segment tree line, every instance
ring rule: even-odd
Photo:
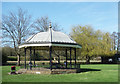
[[[76,42],[82,45],[82,49],[77,52],[81,52],[80,56],[78,57],[85,58],[87,63],[89,63],[91,58],[105,56],[112,56],[116,53],[117,49],[116,51],[116,45],[115,40],[117,40],[112,38],[114,38],[112,34],[111,36],[111,34],[107,32],[103,32],[99,30],[97,30],[95,31],[92,27],[87,25],[83,26],[77,25],[79,26],[74,26],[72,29],[71,36]]]
[[[20,65],[20,54],[21,50],[17,47],[25,41],[25,38],[26,40],[29,36],[42,31],[47,31],[47,30],[49,26],[49,22],[51,22],[47,16],[44,16],[39,18],[39,17],[35,20],[33,22],[33,17],[32,19],[31,15],[28,14],[28,12],[20,8],[19,7],[17,12],[12,11],[8,13],[10,14],[4,15],[2,15],[2,35],[3,33],[2,38],[2,45],[6,45],[6,44],[11,46],[14,47],[15,52],[18,58],[18,65]],[[58,30],[58,25],[55,23],[54,22],[52,26],[54,30]]]
[[[51,22],[51,21],[48,16],[46,16],[38,17],[38,18],[34,20],[31,15],[28,14],[28,12],[20,8],[19,7],[17,12],[12,11],[8,13],[10,14],[4,15],[2,15],[2,39],[3,41],[2,46],[6,45],[6,44],[15,49],[13,50],[11,49],[18,58],[18,65],[20,65],[20,57],[23,50],[21,50],[17,47],[21,44],[31,35],[35,34],[39,32],[47,31],[49,27],[49,22]],[[78,51],[78,53],[81,52],[81,54],[78,54],[78,58],[85,58],[87,63],[88,62],[92,57],[105,56],[111,56],[115,54],[116,52],[116,45],[114,40],[112,38],[114,37],[109,33],[103,32],[99,30],[95,31],[91,26],[88,25],[84,26],[77,25],[79,26],[75,26],[72,28],[72,32],[70,33],[70,37],[76,41],[77,43],[82,45],[82,49]],[[57,23],[52,23],[52,27],[55,31],[59,31],[62,30]],[[3,49],[3,54],[4,56],[4,51],[7,52],[5,49],[7,48]],[[13,55],[13,53],[9,53],[9,55]],[[8,52],[6,55],[8,56]],[[45,54],[46,52],[42,53]],[[58,53],[56,50],[55,54],[56,52]],[[58,54],[56,55],[59,56]]]

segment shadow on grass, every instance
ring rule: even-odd
[[[92,69],[84,68],[80,68],[82,69],[77,69],[77,73],[85,72],[94,71],[101,71],[101,69]]]

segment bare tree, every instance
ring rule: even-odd
[[[36,31],[40,32],[44,32],[48,30],[49,28],[49,24],[51,21],[48,16],[43,16],[43,17],[36,19],[34,23],[33,22],[32,27],[36,29]],[[55,31],[61,31],[63,29],[60,29],[58,24],[56,23],[52,23],[52,29]],[[59,51],[58,53],[58,51],[54,51],[54,53],[53,54],[57,56],[59,58],[60,56],[62,52],[63,54],[63,51]],[[61,59],[58,59],[58,61],[59,60]]]
[[[39,32],[43,32],[47,31],[49,27],[49,23],[51,22],[48,17],[49,16],[43,16],[43,17],[36,19],[36,20],[32,25],[33,29],[34,28]],[[56,31],[60,31],[61,29],[60,30],[58,24],[54,23],[52,23],[52,29]]]
[[[3,34],[2,38],[3,36],[2,40],[3,38],[3,43],[8,42],[8,43],[12,43],[18,58],[18,65],[20,65],[20,49],[18,47],[23,41],[24,43],[24,41],[28,36],[29,35],[33,32],[28,30],[31,28],[31,17],[32,16],[28,15],[27,11],[22,10],[24,9],[18,8],[18,9],[17,13],[13,12],[9,12],[9,14],[7,15],[3,15],[2,20],[2,34]]]
[[[113,32],[111,36],[111,37],[113,41],[113,45],[112,43],[113,50],[116,50],[117,46],[118,34],[115,32]]]
[[[118,31],[118,39],[117,50],[117,54],[120,54],[120,33]]]

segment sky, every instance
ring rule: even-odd
[[[74,26],[80,25],[85,26],[83,25],[88,25],[92,26],[94,30],[98,30],[98,29],[104,32],[109,32],[111,33],[115,31],[116,32],[118,32],[118,3],[116,2],[3,2],[2,5],[2,14],[8,15],[9,11],[17,11],[17,10],[19,7],[25,10],[27,10],[30,15],[32,15],[33,19],[37,19],[39,17],[44,16],[48,16],[51,21],[51,22],[56,23],[60,25],[60,28],[62,28],[64,33],[69,34],[71,32],[71,28]]]

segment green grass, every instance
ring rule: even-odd
[[[102,71],[92,71],[79,73],[65,74],[47,75],[31,74],[26,74],[12,75],[8,75],[8,74],[10,71],[10,66],[3,66],[2,69],[3,73],[2,71],[3,74],[2,79],[3,82],[118,82],[118,65],[116,64],[91,64],[89,65],[81,65],[81,68],[95,69],[99,69]],[[19,68],[20,67],[17,67],[17,71]]]

